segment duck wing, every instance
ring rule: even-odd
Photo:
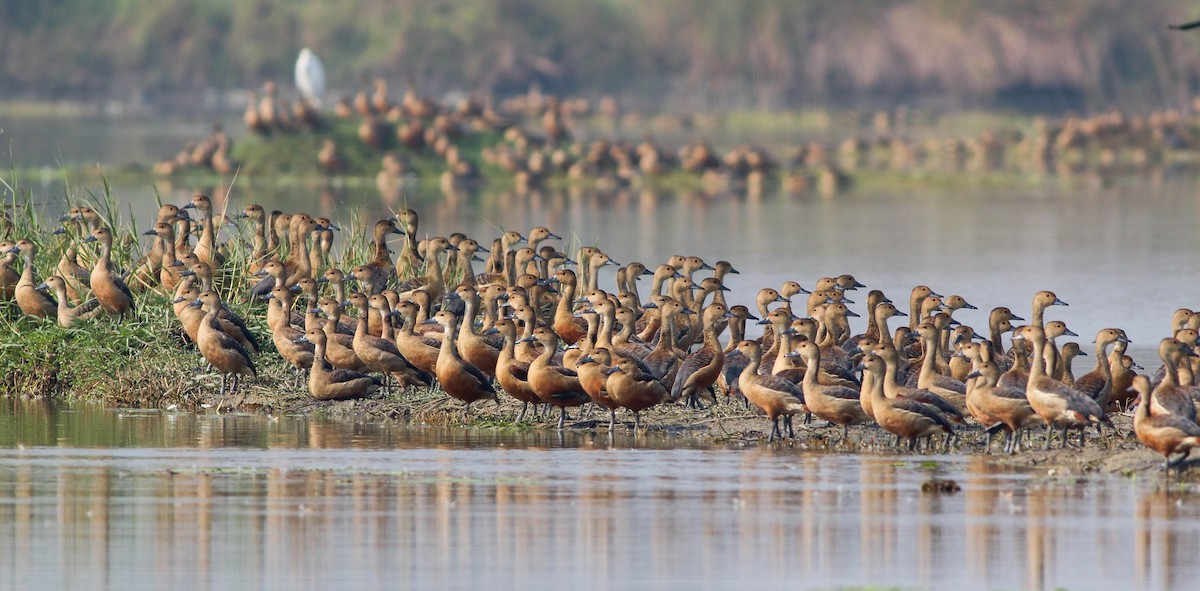
[[[893,408],[907,412],[921,415],[932,420],[947,432],[953,432],[953,427],[946,417],[934,407],[911,398],[903,397],[898,397],[889,401]]]

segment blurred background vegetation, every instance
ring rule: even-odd
[[[613,96],[632,106],[682,110],[725,108],[787,108],[802,105],[877,105],[903,101],[929,105],[1018,108],[1045,111],[1116,106],[1142,110],[1187,104],[1200,85],[1200,32],[1168,32],[1166,24],[1200,17],[1200,3],[1181,0],[853,0],[476,0],[376,0],[287,2],[267,0],[144,1],[132,0],[0,0],[0,100],[97,99],[135,100],[156,104],[187,102],[201,94],[253,87],[270,78],[289,83],[297,50],[309,45],[324,59],[333,92],[352,92],[365,76],[417,83],[423,95],[440,96],[450,92],[514,94],[538,85],[543,91],[562,95]]]

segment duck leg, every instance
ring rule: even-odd
[[[635,418],[635,422],[634,431],[635,437],[639,433],[641,429],[640,422],[640,411],[635,411],[634,414]],[[614,415],[615,417],[615,410]]]
[[[1167,463],[1166,465],[1167,469],[1180,466],[1187,460],[1189,456],[1190,450],[1183,453],[1175,460],[1169,460],[1169,455],[1167,458]]]
[[[227,374],[223,373],[221,375],[221,382],[219,392],[219,398],[223,398],[225,394],[226,382],[227,378]]]
[[[524,402],[515,420],[518,422],[522,421],[525,415],[528,408],[529,404],[528,402]]]
[[[565,422],[567,418],[567,414],[566,407],[560,407],[560,416],[558,421],[557,428],[561,432],[564,428]]]
[[[778,417],[773,419],[772,428],[770,434],[768,438],[768,444],[774,441],[777,432],[779,428],[779,421]]]
[[[616,409],[610,409],[610,421],[608,429],[610,433],[614,432],[615,428],[616,416]],[[635,416],[636,419],[636,413]]]
[[[1062,444],[1060,448],[1063,449],[1067,448],[1069,444],[1068,435],[1068,427],[1065,423],[1062,427],[1060,435],[1062,439]]]
[[[1046,442],[1043,450],[1046,451],[1050,450],[1052,441],[1054,428],[1052,424],[1047,424],[1046,433]]]
[[[469,401],[464,407],[462,415],[462,418],[464,422],[467,420],[470,412],[471,403]]]
[[[784,419],[784,424],[786,428],[788,435],[791,439],[795,439],[796,435],[793,426],[793,415],[786,415]]]

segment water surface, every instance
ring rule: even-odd
[[[302,417],[226,416],[104,410],[89,406],[57,407],[5,400],[0,420],[0,589],[111,587],[130,589],[191,588],[427,588],[630,589],[654,580],[656,588],[693,589],[832,588],[843,584],[937,588],[1190,588],[1200,573],[1200,499],[1192,494],[1157,491],[1154,482],[1104,478],[1056,479],[998,470],[979,457],[860,455],[800,452],[792,449],[710,445],[687,439],[611,439],[606,433],[510,434],[330,422]],[[934,476],[957,481],[964,490],[951,496],[921,493],[921,483]]]

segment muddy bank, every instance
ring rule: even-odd
[[[195,412],[259,412],[271,414],[303,415],[350,421],[393,421],[416,426],[459,426],[517,432],[554,431],[559,417],[556,409],[535,415],[531,410],[521,422],[516,420],[521,404],[502,395],[499,404],[478,402],[464,418],[462,403],[437,390],[395,391],[386,396],[344,401],[314,401],[289,371],[273,370],[258,380],[246,383],[236,395],[222,397],[217,394],[218,377],[197,372],[160,389],[157,397],[139,399],[156,401],[155,407],[167,410]],[[841,430],[817,419],[805,426],[799,416],[795,422],[796,438],[767,444],[770,422],[754,408],[746,408],[741,401],[723,400],[700,411],[666,404],[642,413],[642,426],[654,437],[679,438],[680,445],[704,443],[734,447],[776,446],[785,449],[827,451],[834,453],[909,454],[906,444],[893,449],[891,436],[874,425],[852,426],[848,442],[838,441]],[[1026,445],[1027,451],[1011,455],[1002,453],[1000,436],[988,450],[982,429],[976,425],[959,426],[959,440],[952,445],[949,453],[985,457],[996,466],[1054,479],[1072,479],[1100,475],[1123,477],[1162,477],[1162,457],[1141,445],[1132,432],[1132,415],[1113,414],[1117,434],[1107,429],[1104,438],[1090,431],[1084,448],[1058,448],[1043,450],[1044,430],[1035,429]],[[602,408],[570,409],[566,430],[606,433],[610,416]],[[1200,455],[1172,473],[1170,481],[1200,484]],[[633,415],[623,411],[617,414],[617,430],[626,435],[633,431]],[[105,398],[108,405],[131,406],[132,399]],[[921,450],[926,454],[944,454],[940,441],[933,451]],[[160,387],[164,384],[146,384],[147,388]]]

